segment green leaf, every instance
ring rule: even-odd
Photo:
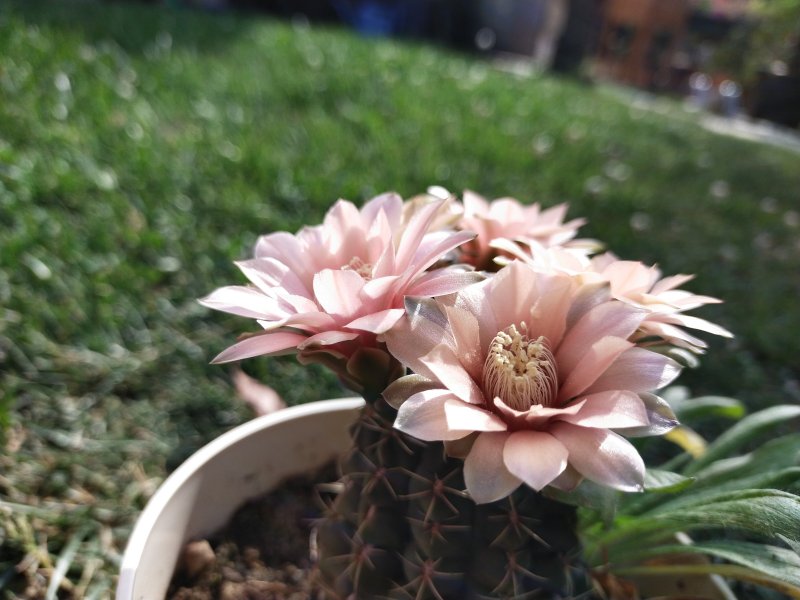
[[[778,537],[793,550],[796,554],[800,555],[800,542],[795,541],[788,538],[782,535],[778,535]]]
[[[767,575],[800,587],[800,556],[791,549],[757,543],[725,539],[687,544],[674,544],[654,547],[641,552],[635,558],[637,562],[664,555],[675,554],[679,555],[692,554],[709,555],[751,568]]]
[[[711,464],[698,472],[698,487],[705,487],[720,484],[736,479],[741,479],[752,475],[764,473],[769,470],[777,470],[800,465],[800,434],[790,434],[767,442],[756,450],[745,455],[719,460]]]
[[[726,479],[721,478],[711,483],[707,483],[698,478],[698,490],[703,489],[717,494],[724,491],[750,489],[778,489],[792,492],[796,492],[800,486],[800,467],[789,467],[787,468],[778,468],[774,470],[765,470],[761,472],[743,477],[730,477]]]
[[[700,397],[676,401],[672,402],[672,407],[681,422],[693,422],[704,418],[713,417],[720,417],[740,420],[746,413],[746,409],[743,403],[733,398],[718,396],[703,396]]]
[[[780,490],[749,489],[739,491],[718,493],[714,490],[701,494],[688,494],[650,509],[645,516],[632,517],[622,514],[616,519],[614,528],[597,536],[592,542],[599,547],[620,544],[643,544],[644,539],[662,538],[681,531],[727,529],[747,532],[772,538],[781,535],[793,541],[800,541],[800,497]]]
[[[716,557],[751,568],[796,586],[800,586],[800,556],[792,550],[775,546],[742,541],[726,540],[705,542],[700,544],[691,544],[695,549]]]
[[[660,506],[650,513],[654,519],[664,521],[672,531],[686,530],[702,528],[729,528],[772,537],[781,534],[794,541],[800,541],[800,497],[790,493],[777,490],[756,489],[733,492],[724,492],[711,497],[703,497],[699,503],[685,502],[676,506],[672,503]]]
[[[716,460],[726,457],[760,435],[789,420],[800,417],[800,406],[786,405],[780,405],[757,412],[746,417],[734,425],[713,442],[708,445],[704,454],[688,465],[684,472],[687,476],[696,473]]]
[[[653,514],[657,508],[662,511],[679,509],[684,506],[697,506],[712,502],[721,497],[730,498],[731,492],[776,489],[793,493],[797,492],[800,485],[800,468],[795,467],[773,471],[768,470],[748,477],[724,479],[716,482],[712,485],[704,485],[702,480],[698,478],[692,487],[680,494],[674,495],[650,494],[634,497],[622,503],[620,513],[627,515],[642,515]]]
[[[680,474],[669,471],[657,469],[648,469],[645,474],[644,485],[646,491],[664,493],[674,493],[689,487],[695,480],[695,478],[686,477]]]

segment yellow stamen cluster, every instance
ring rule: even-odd
[[[483,369],[483,382],[484,392],[491,398],[498,397],[509,407],[522,411],[529,409],[532,405],[550,406],[555,400],[558,385],[557,370],[555,359],[546,339],[542,335],[531,341],[526,323],[522,322],[519,328],[513,324],[496,335],[492,341]]]
[[[359,257],[356,256],[351,259],[349,263],[341,267],[342,270],[353,270],[363,278],[367,280],[372,278],[373,265],[364,261]]]

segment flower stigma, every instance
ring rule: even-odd
[[[542,335],[535,339],[530,339],[526,323],[522,321],[519,328],[514,324],[499,332],[493,339],[483,369],[484,390],[490,398],[499,397],[507,406],[520,411],[528,410],[532,405],[550,406],[555,399],[558,385],[556,361],[547,341]]]

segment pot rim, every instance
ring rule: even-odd
[[[199,471],[216,456],[226,449],[262,430],[296,419],[316,414],[351,410],[355,411],[365,404],[363,398],[339,398],[341,399],[320,400],[285,408],[270,414],[255,418],[235,427],[209,442],[194,453],[164,480],[150,499],[136,521],[127,543],[120,565],[120,574],[117,586],[117,599],[133,598],[135,576],[142,553],[158,519],[173,496]]]

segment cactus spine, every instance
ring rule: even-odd
[[[396,410],[379,396],[369,399],[352,430],[353,448],[340,460],[341,490],[331,502],[317,530],[319,578],[330,598],[346,600],[370,598],[460,600],[491,598],[588,598],[588,575],[580,562],[575,509],[548,499],[523,485],[506,499],[478,506],[464,493],[463,460],[447,457],[442,442],[422,442],[392,428]]]

